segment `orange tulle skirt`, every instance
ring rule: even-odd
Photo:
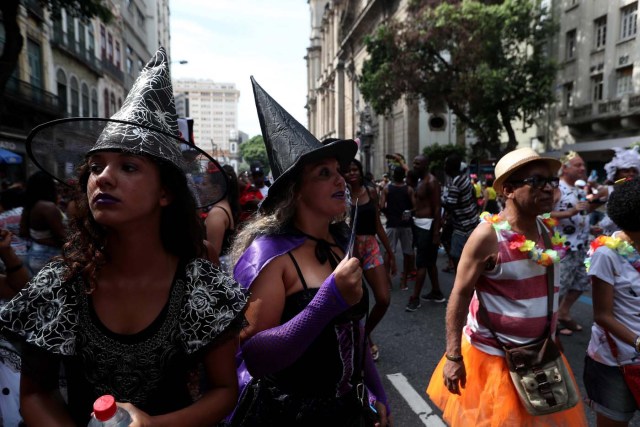
[[[436,367],[426,391],[432,401],[442,410],[445,422],[452,427],[500,427],[547,426],[551,427],[570,426],[588,426],[581,398],[576,406],[568,410],[548,415],[538,416],[531,416],[521,403],[513,385],[504,358],[487,354],[473,347],[467,340],[462,339],[462,350],[467,376],[466,386],[459,395],[450,393],[443,383],[443,369],[446,359],[443,357]]]

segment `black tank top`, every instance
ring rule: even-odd
[[[358,327],[358,321],[364,317],[368,309],[368,292],[363,285],[363,297],[360,302],[356,304],[328,323],[308,348],[294,363],[278,372],[268,375],[268,379],[274,382],[280,390],[300,396],[313,397],[336,397],[336,387],[342,377],[343,369],[343,362],[340,354],[338,340],[335,329],[336,325],[354,321],[354,328]],[[292,254],[288,252],[304,289],[286,297],[285,304],[281,318],[281,325],[292,319],[306,307],[318,292],[318,288],[309,288],[295,259]],[[361,361],[353,359],[354,365],[359,365]]]
[[[385,214],[387,219],[386,223],[387,227],[407,227],[411,226],[411,220],[402,221],[402,215],[403,211],[411,209],[412,205],[411,197],[410,197],[407,184],[399,186],[392,184],[390,184],[386,187],[388,195],[386,201],[386,207]]]
[[[365,187],[370,200],[366,203],[358,206],[358,217],[356,225],[356,235],[376,235],[376,208],[369,192],[368,188]],[[353,217],[355,210],[355,206],[351,206],[351,216]]]

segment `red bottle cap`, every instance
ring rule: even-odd
[[[115,399],[112,395],[103,395],[96,400],[93,405],[94,414],[95,418],[101,421],[106,421],[112,418],[115,414],[117,410]]]

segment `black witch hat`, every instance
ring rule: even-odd
[[[346,166],[354,157],[357,151],[357,143],[352,140],[337,140],[324,145],[281,106],[251,77],[259,121],[274,181],[269,189],[267,197],[262,201],[260,209],[264,212],[268,212],[272,209],[274,204],[284,193],[284,188],[298,177],[304,165],[326,158],[336,158],[342,166]]]
[[[209,162],[218,163],[207,154],[180,136],[174,99],[166,52],[161,46],[141,72],[130,91],[122,107],[110,118],[78,117],[57,120],[40,125],[33,129],[27,139],[26,149],[29,156],[38,167],[65,185],[75,176],[78,166],[84,164],[88,155],[101,151],[114,151],[151,157],[168,163],[182,170],[186,176],[199,207],[211,206],[226,195],[226,178],[220,173],[214,175],[208,172]]]

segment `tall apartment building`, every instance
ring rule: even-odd
[[[558,125],[564,125],[556,134],[556,148],[560,150],[572,149],[580,152],[585,159],[595,164],[610,159],[612,147],[624,147],[640,140],[640,44],[638,40],[638,0],[563,0],[553,2],[553,12],[560,25],[556,55],[562,67],[558,74],[557,87],[558,99],[556,111]]]
[[[231,164],[236,168],[239,160],[238,137],[238,105],[240,93],[236,88],[235,83],[218,83],[209,79],[183,79],[173,79],[173,85],[178,115],[182,117],[190,117],[194,119],[194,137],[197,146],[211,155],[222,163]]]
[[[161,37],[169,46],[168,0],[109,0],[105,3],[111,10],[114,19],[107,25],[96,18],[89,20],[75,18],[62,9],[59,17],[54,18],[35,0],[24,0],[18,11],[18,21],[25,40],[16,69],[4,93],[4,101],[0,115],[0,146],[24,155],[26,138],[30,130],[37,125],[57,118],[81,116],[88,117],[110,117],[120,108],[128,92],[140,71],[158,47],[158,41]],[[23,178],[33,171],[34,167],[25,161],[20,166],[18,173]],[[0,16],[0,52],[4,43],[4,24]],[[0,165],[0,179],[5,174]]]

